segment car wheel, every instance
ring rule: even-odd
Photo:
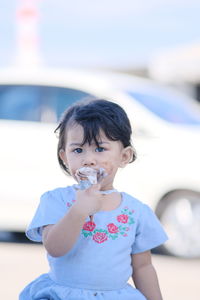
[[[186,190],[178,190],[180,191],[175,191],[168,194],[160,201],[156,210],[156,213],[164,227],[168,235],[169,239],[164,245],[159,248],[163,253],[168,254],[175,256],[189,258],[195,258],[200,257],[200,240],[199,236],[200,232],[200,193],[195,192]]]

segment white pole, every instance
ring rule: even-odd
[[[32,0],[19,0],[19,5],[17,9],[16,16],[16,42],[17,44],[16,63],[17,66],[26,67],[36,67],[41,64],[41,59],[39,49],[39,36],[38,31],[39,17],[39,13],[35,3],[38,1]]]

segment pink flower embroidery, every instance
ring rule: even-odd
[[[85,223],[84,222],[83,229],[84,230],[89,231],[93,231],[96,226],[97,225],[93,222],[89,221]]]
[[[100,244],[108,240],[113,240],[113,241],[117,239],[121,236],[123,237],[127,237],[131,229],[131,227],[135,222],[135,221],[132,215],[134,211],[135,210],[131,210],[127,207],[125,207],[121,210],[121,214],[116,216],[116,219],[120,224],[115,225],[114,223],[105,224],[103,228],[98,228],[98,225],[93,222],[89,221],[84,223],[81,234],[86,238],[90,238],[95,242],[99,244]]]
[[[66,203],[67,207],[71,207],[71,203],[69,202]]]
[[[125,223],[129,222],[128,221],[128,216],[124,214],[117,216],[117,218],[118,222]]]
[[[93,240],[98,243],[102,243],[106,241],[108,238],[106,234],[107,233],[101,232],[96,232],[94,236],[93,234]]]
[[[118,228],[115,224],[111,223],[107,225],[108,231],[111,233],[117,233],[118,232]]]

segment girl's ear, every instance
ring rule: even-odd
[[[131,160],[133,155],[133,150],[131,146],[129,146],[125,148],[122,151],[121,156],[121,160],[120,167],[122,168],[126,166]]]
[[[65,152],[63,149],[60,149],[59,152],[59,156],[61,160],[62,160],[64,165],[67,165],[67,160]]]

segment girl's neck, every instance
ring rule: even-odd
[[[102,207],[102,211],[111,211],[117,209],[120,205],[122,201],[122,198],[121,193],[117,192],[112,192],[114,193],[106,194],[105,195],[105,196]]]

